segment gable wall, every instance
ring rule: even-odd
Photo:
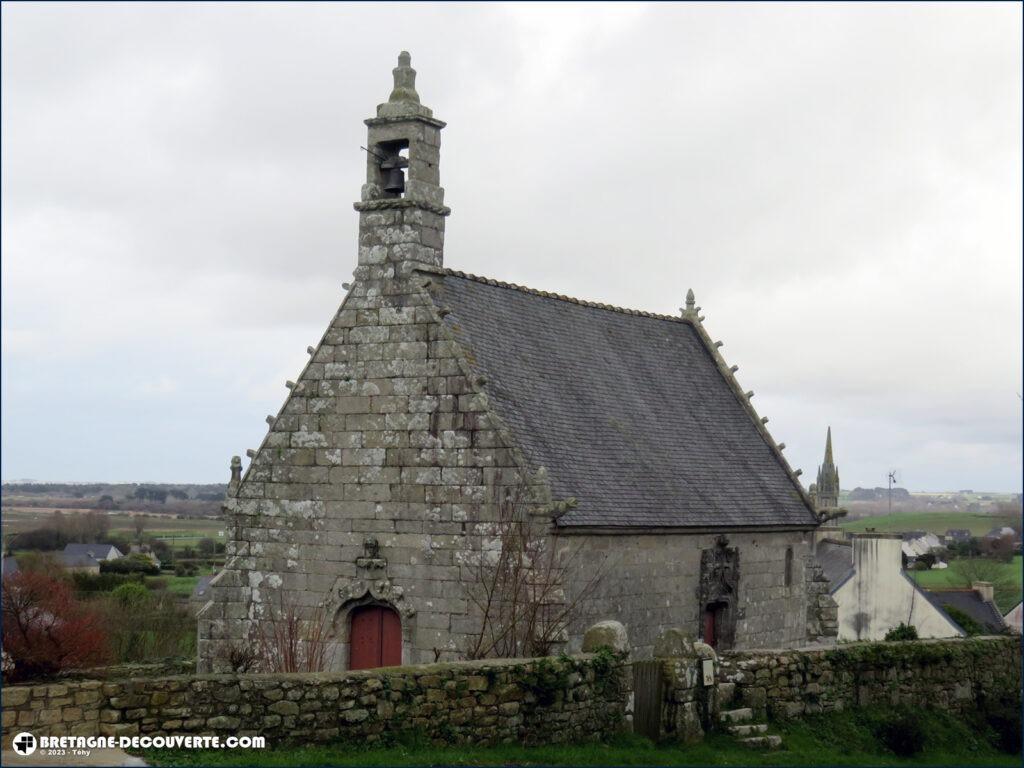
[[[467,550],[480,547],[483,516],[501,486],[517,482],[516,464],[477,385],[423,287],[428,278],[399,264],[361,265],[358,279],[270,428],[235,496],[226,503],[230,535],[226,570],[210,584],[210,602],[199,615],[199,670],[222,670],[228,646],[246,643],[258,618],[292,603],[307,607],[323,604],[335,623],[336,670],[347,666],[347,611],[360,600],[385,602],[399,609],[403,626],[403,663],[456,659],[474,626],[460,582],[460,559]],[[431,215],[418,209],[362,213],[385,234],[416,231],[403,220]],[[364,539],[376,537],[386,568],[364,567]]]
[[[898,535],[874,534],[859,534],[853,538],[853,574],[835,589],[833,597],[838,606],[839,639],[844,641],[865,640],[883,640],[887,632],[902,623],[914,626],[921,638],[957,637],[963,634],[941,610],[931,603],[911,579],[903,572],[901,550],[903,543]]]

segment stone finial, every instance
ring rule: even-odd
[[[684,634],[682,630],[675,628],[667,628],[656,639],[653,651],[654,658],[673,658],[689,656],[693,655],[693,641]]]
[[[398,58],[398,66],[393,70],[394,86],[388,101],[392,103],[405,102],[420,103],[420,99],[415,87],[416,71],[411,68],[411,55],[406,51],[402,51]]]
[[[231,457],[230,466],[230,475],[229,488],[232,489],[237,488],[241,481],[242,465],[240,456],[235,455]]]
[[[420,103],[420,98],[415,86],[416,72],[411,66],[411,58],[409,52],[401,51],[398,60],[398,66],[393,69],[394,84],[388,101],[377,106],[377,118],[400,118],[421,117],[432,118],[432,111]]]
[[[624,626],[620,622],[613,620],[606,620],[596,623],[586,630],[582,644],[582,652],[587,653],[592,653],[603,647],[609,648],[615,652],[629,652],[629,643],[627,633]]]
[[[712,646],[700,641],[693,642],[693,650],[695,655],[700,659],[708,659],[717,662],[717,654]]]
[[[688,289],[686,296],[686,309],[689,311],[693,311],[695,308],[695,297],[694,293],[692,289]]]

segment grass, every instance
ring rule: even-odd
[[[844,521],[840,522],[840,527],[850,532],[865,532],[869,527],[880,533],[891,533],[911,531],[923,531],[943,535],[948,529],[969,529],[974,536],[982,536],[995,527],[1003,525],[1020,525],[1020,520],[1012,516],[952,511],[898,512]]]
[[[1006,613],[1020,601],[1024,587],[1024,560],[1018,555],[1010,562],[1000,564],[1000,572],[1005,582],[1016,585],[1013,589],[996,589],[995,600],[1000,609]],[[950,561],[946,569],[933,569],[925,571],[907,571],[921,587],[932,589],[967,587],[968,579],[961,574],[960,567],[964,561],[957,559]]]
[[[165,540],[173,549],[180,549],[186,546],[195,546],[201,538],[212,538],[217,541],[224,541],[217,533],[225,530],[225,522],[217,517],[203,518],[178,518],[171,514],[144,513],[145,528],[143,532],[144,536],[153,536]],[[5,505],[3,509],[2,524],[2,536],[43,526],[51,519],[55,508],[20,507]],[[108,514],[110,524],[109,533],[130,540],[135,538],[135,518],[126,512],[113,512]],[[89,510],[64,509],[65,515]]]
[[[212,573],[212,569],[202,569],[201,572],[194,576],[182,576],[166,575],[146,577],[146,583],[152,587],[153,581],[159,581],[165,583],[166,592],[188,598],[192,593],[200,577]]]
[[[913,758],[900,758],[885,748],[873,735],[878,725],[893,714],[893,710],[866,709],[774,724],[770,730],[783,736],[783,749],[771,752],[752,751],[723,734],[712,734],[701,743],[689,746],[670,744],[658,745],[635,735],[622,735],[608,742],[527,747],[516,745],[448,747],[412,742],[379,747],[352,744],[282,747],[265,750],[221,750],[193,751],[147,750],[140,753],[149,765],[186,766],[196,765],[299,766],[566,765],[637,765],[660,766],[706,765],[758,766],[911,765],[1020,766],[1020,756],[1003,753],[994,748],[991,735],[974,732],[963,720],[939,711],[921,711],[920,716],[926,735],[924,750]]]

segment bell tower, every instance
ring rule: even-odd
[[[388,102],[378,105],[376,117],[368,118],[367,175],[360,199],[354,206],[360,215],[357,279],[379,279],[403,275],[416,265],[443,266],[444,220],[451,210],[443,205],[444,191],[440,184],[439,167],[440,133],[445,123],[433,117],[432,110],[422,105],[415,87],[416,72],[411,66],[411,55],[403,50],[398,58],[398,66],[393,70],[394,84]]]

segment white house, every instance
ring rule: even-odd
[[[903,553],[912,561],[922,555],[927,554],[943,548],[943,545],[938,536],[932,533],[925,533],[924,535],[903,541],[901,547]]]
[[[913,625],[921,638],[959,637],[965,634],[916,584],[902,569],[901,538],[897,535],[870,533],[854,536],[850,539],[822,538],[816,545],[816,556],[831,584],[830,592],[838,607],[838,641],[883,640],[887,632],[901,624]]]
[[[1022,610],[1023,603],[1019,601],[1017,605],[1004,615],[1003,619],[1008,628],[1017,634],[1022,634],[1022,619],[1024,619],[1024,610]]]

